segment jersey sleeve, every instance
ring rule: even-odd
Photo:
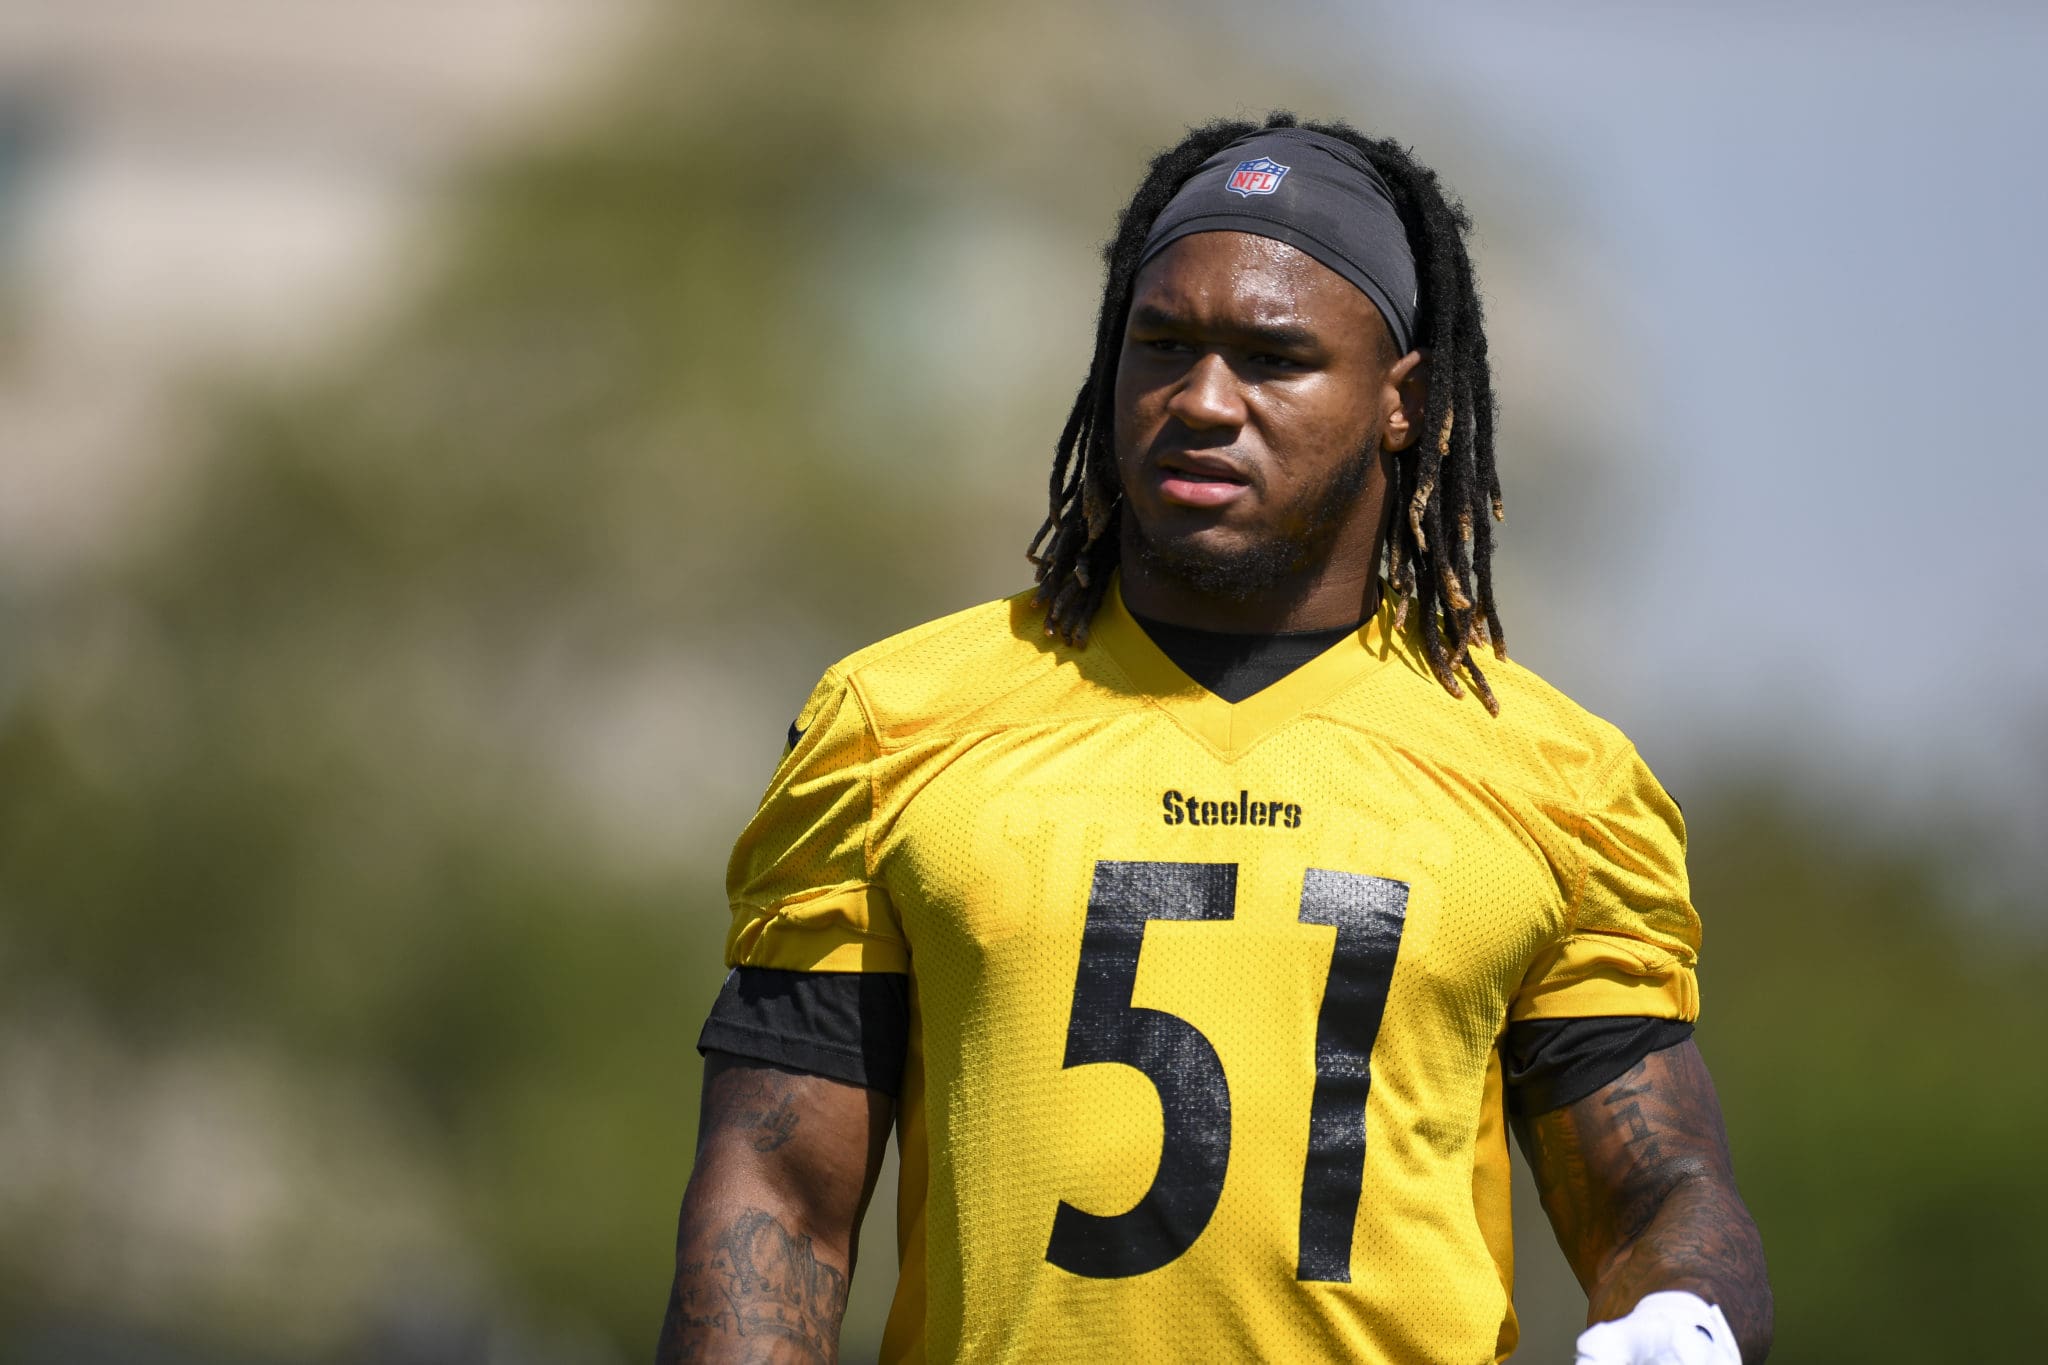
[[[727,891],[732,919],[725,946],[726,965],[797,971],[908,972],[908,950],[898,916],[885,890],[874,881],[868,853],[877,747],[858,697],[837,670],[825,674],[790,730],[792,741],[755,815],[736,844],[728,866]]]
[[[1624,1015],[1692,1022],[1700,1011],[1695,967],[1701,940],[1700,923],[1689,898],[1683,815],[1631,746],[1626,746],[1589,793],[1578,820],[1578,850],[1581,860],[1561,935],[1538,954],[1524,978],[1508,1013],[1511,1021]]]

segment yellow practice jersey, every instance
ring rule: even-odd
[[[1502,714],[1448,696],[1389,612],[1267,689],[1233,706],[1193,683],[1160,652],[1111,592],[1082,650],[1049,639],[1027,595],[949,616],[859,652],[825,674],[729,868],[732,966],[910,974],[913,1028],[900,1106],[899,1282],[884,1342],[888,1360],[1349,1360],[1474,1365],[1505,1358],[1515,1341],[1499,1040],[1509,1021],[1590,1016],[1695,1017],[1698,924],[1688,898],[1680,814],[1622,735],[1511,662],[1487,663]]]

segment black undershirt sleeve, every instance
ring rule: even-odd
[[[719,1051],[893,1094],[900,1092],[909,1027],[908,977],[892,973],[801,972],[742,967],[731,971],[698,1038],[699,1051]],[[1690,1039],[1694,1026],[1681,1021],[1635,1017],[1600,1017],[1520,1022],[1510,1025],[1502,1042],[1506,1103],[1516,1117],[1531,1117],[1571,1104],[1610,1084],[1650,1054]]]
[[[1533,1117],[1574,1103],[1610,1084],[1651,1053],[1682,1043],[1693,1035],[1692,1023],[1638,1016],[1525,1021],[1509,1025],[1501,1046],[1507,1108],[1515,1117]]]
[[[908,976],[898,973],[808,972],[742,967],[730,972],[696,1043],[700,1052],[719,1051],[896,1095],[900,1091],[909,1031]]]

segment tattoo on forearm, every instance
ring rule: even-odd
[[[689,1361],[826,1362],[835,1361],[860,1219],[884,1150],[891,1102],[873,1092],[716,1052],[707,1056],[697,1158],[679,1221],[674,1278],[656,1360],[666,1365]]]
[[[695,1238],[689,1251],[710,1249],[705,1259],[680,1259],[663,1334],[662,1361],[704,1360],[712,1343],[730,1344],[730,1338],[753,1339],[753,1348],[726,1359],[826,1362],[836,1360],[838,1331],[845,1308],[848,1284],[844,1271],[818,1260],[810,1236],[792,1232],[772,1214],[757,1208],[745,1210],[707,1239]]]
[[[1694,1047],[1688,1043],[1649,1056],[1601,1091],[1558,1111],[1517,1121],[1515,1126],[1558,1239],[1589,1297],[1589,1322],[1622,1316],[1647,1293],[1660,1289],[1687,1289],[1723,1308],[1751,1365],[1765,1358],[1772,1332],[1771,1296],[1757,1228],[1737,1193],[1713,1085]]]
[[[1650,1225],[1633,1241],[1589,1302],[1589,1321],[1621,1316],[1645,1295],[1660,1289],[1685,1289],[1721,1306],[1752,1365],[1763,1358],[1771,1337],[1771,1306],[1757,1231],[1744,1206],[1729,1190],[1691,1181],[1668,1199]]]

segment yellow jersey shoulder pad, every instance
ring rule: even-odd
[[[1476,771],[1546,800],[1580,806],[1595,799],[1604,778],[1635,749],[1621,729],[1584,708],[1530,669],[1483,648],[1474,652],[1501,709],[1498,716],[1491,715],[1473,692],[1468,674],[1458,670],[1465,697],[1451,697],[1429,669],[1414,622],[1394,637],[1392,652],[1403,666],[1381,670],[1365,687],[1351,689],[1322,708],[1330,718],[1375,731],[1389,742],[1424,757],[1440,757],[1465,771]]]
[[[1029,590],[930,621],[854,653],[832,669],[860,699],[878,745],[885,751],[968,732],[1057,723],[1088,715],[1130,710],[1145,705],[1103,650],[1076,649],[1044,632],[1044,615]]]

